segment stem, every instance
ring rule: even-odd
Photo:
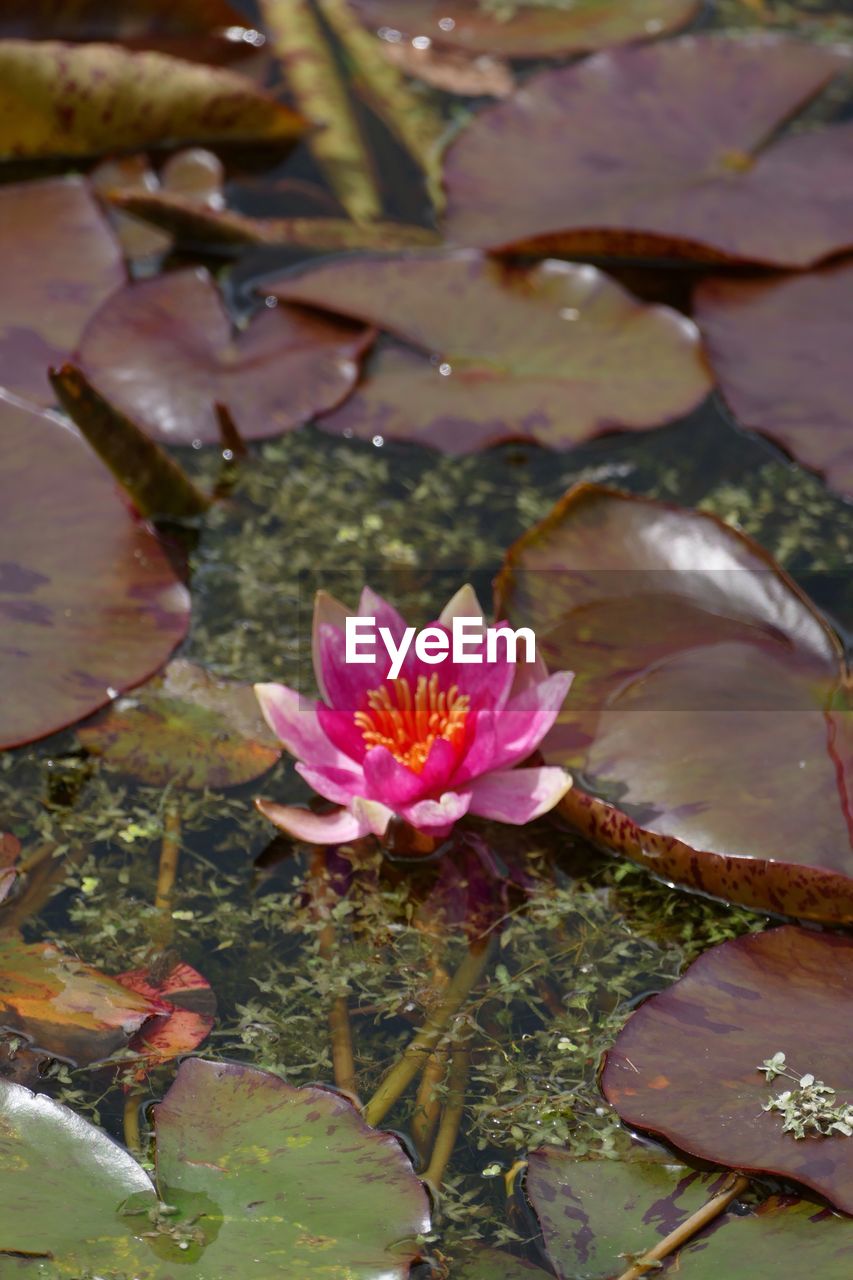
[[[123,1125],[125,1144],[130,1152],[137,1155],[141,1153],[141,1141],[139,1121],[139,1109],[143,1093],[136,1089],[131,1088],[125,1097],[123,1115]]]
[[[181,829],[180,812],[177,802],[173,801],[167,805],[164,817],[164,826],[155,896],[155,907],[164,914],[171,913],[172,899],[179,861]]]
[[[424,1162],[427,1158],[430,1145],[438,1123],[441,1111],[441,1102],[438,1090],[444,1078],[446,1070],[446,1056],[444,1050],[434,1050],[427,1059],[417,1094],[411,1124],[412,1136],[418,1153]]]
[[[620,1276],[618,1280],[637,1280],[659,1261],[682,1246],[706,1225],[726,1209],[728,1205],[750,1187],[749,1179],[742,1175],[732,1175],[733,1180],[728,1187],[715,1196],[633,1264]]]
[[[482,975],[491,951],[490,941],[482,941],[470,947],[468,953],[451,980],[443,997],[426,1019],[423,1025],[386,1076],[364,1109],[364,1117],[368,1124],[376,1126],[400,1097],[415,1077],[423,1064],[424,1058],[432,1052],[446,1028]]]
[[[463,1113],[470,1060],[470,1052],[467,1046],[458,1046],[452,1054],[448,1076],[448,1092],[429,1165],[423,1175],[423,1180],[439,1189],[447,1166],[455,1146]]]
[[[353,1045],[347,1000],[343,995],[334,999],[328,1018],[332,1049],[333,1069],[336,1086],[357,1098],[357,1081],[354,1060]],[[328,881],[324,850],[317,852],[312,859],[311,869],[312,893],[316,912],[321,918],[328,915],[334,894]],[[318,938],[318,952],[324,961],[331,962],[335,952],[336,934],[334,924],[327,918],[320,931]]]

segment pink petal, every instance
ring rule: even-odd
[[[443,609],[438,619],[439,623],[450,631],[453,618],[457,616],[486,618],[473,587],[469,584],[464,584],[455,594]]]
[[[457,749],[445,739],[437,738],[432,744],[423,769],[420,775],[423,796],[433,796],[440,795],[448,788],[448,784],[459,758]]]
[[[401,816],[418,830],[438,838],[447,835],[454,825],[469,809],[471,802],[471,793],[463,793],[447,792],[441,796],[439,800],[426,799],[401,810]]]
[[[285,686],[273,682],[253,686],[265,721],[291,755],[300,760],[306,760],[316,765],[346,766],[349,762],[328,738],[318,719],[318,711],[321,705]]]
[[[365,781],[363,772],[326,766],[317,767],[304,763],[297,763],[296,770],[318,794],[334,803],[347,805],[356,797],[365,793]]]
[[[508,662],[504,643],[499,644],[497,662],[486,662],[486,643],[485,638],[478,650],[471,645],[472,654],[478,653],[482,658],[481,663],[447,664],[442,668],[447,674],[443,677],[447,685],[456,683],[461,693],[469,695],[473,709],[481,706],[489,706],[499,712],[507,702],[515,676],[517,664]],[[508,630],[508,623],[499,623],[496,630]]]
[[[381,745],[368,750],[364,757],[363,768],[366,786],[362,792],[372,799],[380,801],[396,809],[412,802],[425,794],[425,788],[421,776],[399,762],[388,749]]]
[[[325,685],[319,633],[321,626],[330,626],[343,632],[345,628],[346,620],[352,614],[345,606],[331,595],[321,590],[315,596],[312,626],[312,654],[315,676],[321,695],[326,701],[330,701],[328,691]]]
[[[531,821],[552,809],[571,787],[572,780],[569,774],[557,767],[542,766],[491,773],[475,781],[470,788],[470,811],[476,815],[514,825],[521,825]]]
[[[313,844],[329,845],[347,842],[368,834],[371,828],[366,815],[357,815],[345,808],[322,816],[304,808],[282,805],[269,801],[257,799],[256,806],[273,824],[295,838]]]
[[[373,659],[367,663],[347,663],[345,634],[334,626],[322,623],[317,630],[317,664],[327,700],[333,708],[352,714],[364,706],[368,690],[376,688],[383,683],[389,664],[388,655],[377,632]]]
[[[470,740],[465,754],[452,777],[454,787],[467,783],[493,767],[496,749],[495,713],[489,708],[484,708],[476,712],[469,724],[473,724]]]
[[[521,762],[536,748],[555,721],[565,700],[573,679],[573,672],[557,672],[538,684],[532,685],[509,701],[498,721],[498,744],[494,759],[494,767],[506,768]]]
[[[359,796],[352,804],[352,810],[358,819],[365,822],[372,834],[381,838],[385,833],[389,823],[394,816],[393,811],[382,803]]]
[[[408,625],[399,613],[386,601],[369,587],[365,587],[362,591],[359,602],[358,613],[359,617],[375,617],[377,630],[380,626],[388,628],[398,645]]]
[[[361,729],[355,724],[352,712],[335,710],[320,703],[316,707],[317,720],[322,731],[328,739],[342,754],[343,767],[349,767],[353,761],[362,762],[367,749]]]

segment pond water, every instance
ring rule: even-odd
[[[71,730],[0,756],[0,828],[16,833],[27,853],[50,851],[3,918],[30,939],[53,939],[99,969],[116,974],[144,964],[163,924],[154,902],[165,816],[179,814],[180,859],[167,945],[208,979],[217,997],[217,1020],[202,1054],[271,1069],[296,1085],[334,1079],[330,1015],[346,1000],[359,1097],[369,1098],[457,970],[499,919],[503,922],[473,993],[440,1042],[437,1063],[464,1044],[470,1057],[460,1133],[443,1174],[432,1251],[452,1261],[473,1240],[541,1261],[535,1222],[514,1200],[508,1213],[503,1175],[530,1149],[549,1141],[579,1153],[618,1153],[632,1140],[596,1087],[599,1058],[638,1001],[673,982],[689,961],[713,944],[766,926],[767,917],[662,884],[642,868],[597,852],[556,817],[517,830],[475,820],[454,855],[419,864],[386,858],[372,846],[313,854],[276,834],[251,803],[259,793],[285,803],[305,803],[311,794],[286,757],[259,783],[203,794],[137,785],[84,753]],[[853,508],[769,443],[738,428],[716,394],[688,417],[648,433],[607,436],[560,455],[520,443],[457,458],[381,439],[372,444],[331,437],[313,426],[252,447],[249,458],[225,466],[228,494],[205,518],[202,532],[168,530],[190,555],[193,627],[181,654],[225,677],[246,681],[279,680],[311,692],[310,619],[312,593],[321,586],[351,603],[368,582],[414,622],[425,623],[456,587],[471,580],[485,599],[508,546],[578,480],[592,481],[715,513],[760,541],[848,638],[853,632]],[[57,1063],[47,1069],[41,1086],[122,1139],[124,1097],[108,1071]],[[207,259],[227,272],[226,292],[239,308],[255,285],[298,255],[253,249],[232,260]],[[815,29],[822,11],[817,5],[774,5],[768,2],[705,8],[700,25],[749,24],[765,6],[783,23]],[[374,128],[398,214],[417,215],[421,200],[388,139]],[[643,297],[671,298],[683,289],[683,274],[667,263],[623,274]],[[175,451],[189,472],[207,487],[222,481],[223,463],[216,449]],[[411,1143],[415,1085],[381,1120]],[[161,1098],[174,1074],[172,1064],[150,1071],[138,1102]],[[317,178],[301,152],[274,175]],[[260,214],[270,207],[256,191],[243,207]],[[334,899],[331,925],[317,904]]]

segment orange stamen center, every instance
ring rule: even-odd
[[[470,697],[460,694],[456,685],[447,690],[439,690],[438,677],[435,673],[428,677],[419,675],[414,697],[408,679],[399,678],[367,693],[367,709],[354,713],[355,724],[361,729],[364,741],[368,749],[378,746],[385,746],[399,762],[416,773],[423,772],[432,744],[439,738],[449,741],[460,753],[464,745],[466,721],[470,706]]]

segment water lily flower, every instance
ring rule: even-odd
[[[276,825],[298,839],[317,844],[336,844],[371,834],[382,837],[395,816],[429,837],[443,838],[466,813],[519,826],[552,809],[571,786],[571,778],[562,768],[545,766],[516,767],[532,754],[556,719],[571,683],[572,672],[548,673],[538,654],[533,662],[510,662],[506,644],[499,645],[496,661],[455,663],[450,653],[439,665],[428,665],[409,647],[396,680],[388,678],[388,656],[377,647],[375,662],[346,662],[346,617],[374,618],[376,628],[387,627],[399,648],[407,623],[387,602],[366,587],[355,615],[325,593],[318,594],[314,612],[313,647],[315,674],[323,700],[318,703],[276,682],[254,686],[266,722],[297,761],[296,769],[318,794],[341,808],[322,816],[305,808],[258,801],[259,808]],[[483,611],[470,585],[455,594],[434,625],[450,634],[454,617],[483,619]],[[486,656],[485,623],[482,624],[482,658]]]

